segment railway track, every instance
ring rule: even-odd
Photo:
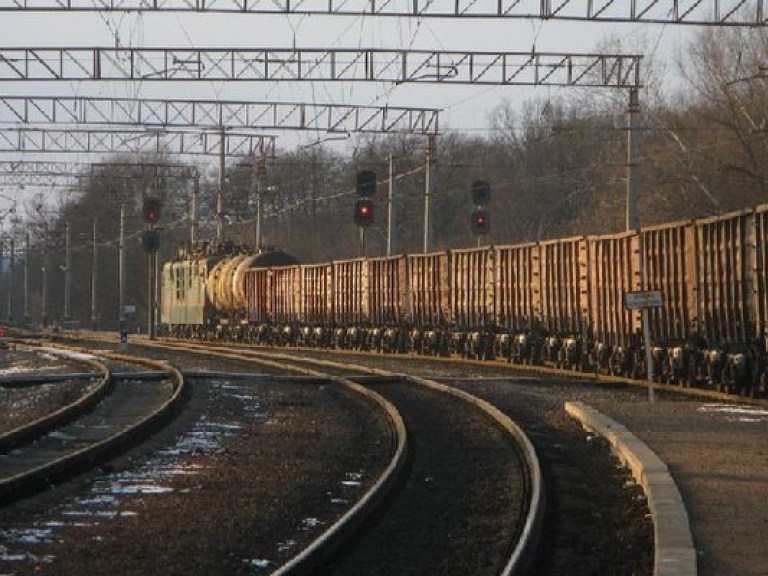
[[[0,435],[0,453],[5,454],[46,434],[57,428],[67,424],[94,407],[100,400],[111,392],[113,385],[112,377],[109,369],[106,364],[93,358],[74,358],[68,358],[86,366],[93,371],[93,377],[96,381],[94,386],[85,388],[80,395],[75,392],[75,398],[39,417],[33,417],[30,421],[24,422],[13,428],[3,431]],[[27,401],[39,403],[39,398],[51,389],[49,385],[57,381],[59,377],[52,375],[47,378],[38,374],[38,378],[32,386],[25,378],[20,383],[10,382],[3,384],[6,386],[15,384],[26,388],[27,392],[21,394],[29,397]],[[17,403],[19,398],[6,398],[9,403]],[[12,406],[8,405],[5,411],[12,412]],[[63,351],[59,356],[64,357]],[[56,356],[55,351],[50,352]],[[35,410],[33,414],[39,411]]]
[[[274,574],[372,574],[411,573],[428,567],[431,572],[449,575],[469,574],[488,575],[511,574],[530,561],[544,508],[540,473],[533,449],[514,424],[488,404],[434,382],[370,368],[231,348],[167,343],[152,343],[152,349],[181,353],[205,354],[331,378],[375,397],[388,412],[399,438],[394,456],[379,480],[359,502],[300,554]],[[405,424],[397,425],[401,413]]]
[[[109,359],[81,358],[82,362],[99,371],[100,377],[98,384],[74,401],[44,416],[5,432],[0,439],[0,505],[6,505],[98,463],[104,459],[136,443],[159,426],[178,409],[183,399],[186,388],[184,379],[179,371],[170,366],[157,362],[110,355]],[[138,364],[162,370],[168,376],[158,383],[141,380],[123,380],[117,383],[112,376],[112,368]]]
[[[542,371],[536,376],[522,376],[505,365],[483,362],[436,361],[428,358],[336,352],[332,353],[285,349],[265,355],[264,351],[228,345],[215,347],[221,356],[241,365],[258,356],[287,364],[309,364],[325,373],[341,374],[383,394],[397,389],[402,383],[393,375],[407,373],[441,381],[484,398],[519,423],[534,443],[545,471],[547,503],[540,553],[530,573],[584,576],[597,573],[651,574],[653,558],[653,525],[640,490],[610,456],[608,447],[592,438],[585,438],[581,427],[563,412],[564,400],[602,398],[621,403],[643,397],[644,391],[621,387],[608,389],[591,381],[570,382]],[[143,347],[151,342],[137,337],[135,350],[190,366],[228,368],[224,360],[204,359],[203,352],[211,352],[211,345],[176,344],[179,356],[164,342],[155,342],[156,348]],[[335,557],[333,566],[341,573],[345,566],[341,557]],[[400,528],[384,540],[401,541]],[[187,360],[182,360],[181,347],[187,347]],[[417,542],[422,535],[416,533],[411,539]],[[391,551],[390,563],[399,554]],[[393,525],[409,524],[406,519]],[[378,515],[368,524],[377,524]],[[317,362],[320,357],[334,360]],[[337,364],[346,364],[343,368],[334,369]]]
[[[607,447],[601,448],[599,442],[585,441],[581,428],[562,411],[562,404],[565,400],[597,393],[599,383],[582,380],[580,384],[567,384],[563,377],[571,378],[574,374],[558,371],[551,375],[542,369],[537,376],[519,378],[505,365],[412,357],[333,353],[324,353],[321,357],[334,358],[332,363],[305,357],[312,352],[287,350],[278,356],[286,360],[310,362],[330,370],[338,362],[364,363],[386,369],[380,373],[406,372],[449,381],[452,385],[475,394],[482,390],[496,390],[493,394],[480,394],[520,423],[535,445],[546,471],[547,501],[546,527],[542,543],[543,551],[532,570],[538,574],[651,573],[652,551],[652,525],[639,487],[629,488],[632,483],[622,470],[611,463]],[[600,395],[615,397],[619,403],[625,395],[642,396],[644,391],[622,390],[620,386],[617,390],[605,390]],[[668,386],[670,391],[680,392],[679,388]],[[598,481],[601,487],[597,494],[594,489]],[[237,348],[238,353],[246,353],[247,349]],[[615,384],[627,384],[615,378]],[[518,380],[526,386],[514,386]],[[490,378],[483,384],[483,377]]]

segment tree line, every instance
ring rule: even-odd
[[[627,165],[627,93],[573,90],[558,96],[533,100],[518,108],[505,101],[490,114],[488,131],[479,136],[445,129],[436,139],[432,209],[434,250],[476,245],[470,227],[470,183],[481,178],[491,183],[491,229],[483,244],[508,244],[576,235],[607,233],[624,230]],[[768,201],[768,103],[764,55],[768,53],[768,35],[760,29],[707,28],[698,33],[673,72],[648,59],[642,91],[637,172],[639,183],[639,217],[642,225],[708,216]],[[15,255],[12,285],[8,257],[9,235],[6,227],[4,273],[0,283],[0,316],[7,316],[7,292],[10,287],[13,321],[22,321],[23,269],[27,259],[29,316],[32,322],[42,321],[43,260],[47,283],[46,308],[50,321],[64,316],[64,230],[68,227],[71,240],[71,319],[87,327],[91,322],[92,235],[95,221],[98,250],[98,325],[116,329],[118,312],[117,240],[121,206],[125,216],[126,302],[138,308],[133,327],[146,327],[146,256],[141,245],[141,201],[148,193],[162,198],[160,262],[173,258],[188,241],[192,200],[196,190],[201,239],[214,240],[218,175],[214,166],[199,165],[199,188],[190,177],[126,177],[123,168],[107,165],[92,168],[80,186],[52,209],[39,198],[28,199],[25,219],[14,228]],[[379,185],[374,199],[375,223],[366,232],[366,256],[386,254],[387,196],[390,160],[393,165],[394,252],[398,253],[422,251],[426,138],[408,135],[362,136],[345,148],[320,145],[282,152],[267,162],[260,187],[262,244],[288,251],[305,263],[360,256],[359,230],[354,222],[355,175],[361,168],[376,171]],[[235,244],[254,247],[258,158],[227,165],[224,191],[225,238]],[[176,157],[119,157],[125,163],[180,163]],[[23,252],[23,233],[30,233],[30,253]],[[680,80],[673,90],[667,87],[669,75]]]

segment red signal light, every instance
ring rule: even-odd
[[[373,203],[371,199],[366,197],[367,198],[362,198],[356,201],[355,206],[354,218],[357,225],[361,227],[367,227],[373,223],[374,217]]]
[[[160,214],[161,203],[159,199],[155,197],[146,197],[143,202],[143,208],[142,210],[145,221],[150,224],[154,224],[159,220]]]
[[[488,213],[485,208],[478,207],[472,212],[471,219],[471,227],[472,233],[476,236],[482,236],[488,234],[490,227],[490,218]]]

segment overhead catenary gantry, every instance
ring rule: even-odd
[[[274,157],[276,136],[250,133],[218,132],[150,131],[119,129],[65,129],[19,128],[14,127],[0,129],[0,152],[54,153],[58,154],[75,153],[96,153],[100,154],[115,153],[193,155],[226,156],[235,157]]]
[[[76,162],[25,160],[0,160],[0,186],[49,187],[68,187],[77,186],[79,182],[92,178],[95,171],[108,170],[109,179],[171,180],[173,179],[194,180],[200,177],[197,166],[179,163],[135,162]]]
[[[294,82],[311,81],[346,82],[433,83],[447,85],[552,86],[638,89],[641,85],[641,55],[629,54],[430,50],[393,50],[373,48],[340,49],[332,48],[253,48],[241,49],[219,48],[192,49],[186,48],[132,48],[90,47],[54,48],[0,48],[0,81],[233,81],[237,82],[282,81]],[[431,248],[430,199],[434,192],[431,164],[434,160],[434,134],[429,134],[426,158],[424,252]],[[220,193],[217,198],[217,239],[223,238],[223,203],[224,153],[234,155],[219,146]],[[39,140],[43,135],[27,131],[13,138],[20,143],[9,143],[9,150],[20,150],[23,142],[28,150],[43,150],[44,142],[21,140],[33,136]],[[125,135],[104,133],[98,139],[125,141]],[[72,147],[66,143],[55,148],[62,151]],[[72,143],[88,143],[88,138],[82,137]],[[161,150],[159,134],[155,139],[157,148]],[[57,132],[56,143],[66,137]],[[0,152],[4,144],[0,137]]]
[[[418,134],[433,134],[438,132],[439,111],[434,108],[293,102],[267,102],[211,100],[36,96],[0,96],[0,124],[55,124],[129,126],[139,126],[161,128],[199,128],[216,129],[222,126],[238,130],[250,129],[323,131],[330,133],[387,133],[398,132]]]
[[[0,0],[0,11],[77,11],[164,12],[233,12],[263,14],[307,14],[434,17],[439,18],[495,18],[561,20],[612,22],[638,22],[670,24],[752,26],[767,24],[766,0],[95,0]]]
[[[118,169],[122,171],[128,171],[132,177],[143,177],[148,175],[156,177],[169,178],[190,178],[198,173],[197,167],[186,164],[167,162],[105,162],[26,160],[0,160],[0,173],[9,174],[45,173],[65,176],[79,174],[86,174],[95,169]]]
[[[330,133],[385,133],[398,132],[433,135],[438,131],[438,110],[411,107],[304,103],[119,98],[49,97],[0,97],[0,123],[11,127],[0,126],[0,151],[33,152],[110,152],[115,151],[148,152],[154,151],[175,154],[218,154],[220,162],[219,189],[223,190],[224,168],[224,156],[237,157],[250,156],[273,157],[275,152],[274,138],[251,134],[250,130],[271,129],[315,130]],[[60,183],[61,178],[49,173],[6,178],[24,186],[47,182]],[[217,203],[217,238],[223,233],[223,201],[219,196]],[[214,130],[216,136],[204,131],[197,135],[177,130]],[[149,130],[145,135],[124,128],[130,126]],[[225,143],[223,150],[220,142],[223,137]]]
[[[136,80],[147,81],[314,81],[418,83],[636,88],[641,86],[640,64],[642,55],[620,54],[487,51],[358,49],[292,48],[254,48],[240,49],[218,48],[193,49],[185,48],[126,48],[94,47],[90,48],[0,47],[0,81],[69,81],[73,80],[116,81]]]
[[[67,188],[78,185],[77,182],[85,178],[86,174],[65,174],[46,172],[26,172],[14,173],[0,172],[0,186],[8,186],[28,188],[32,187],[47,188]]]

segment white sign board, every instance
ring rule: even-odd
[[[662,295],[661,291],[638,291],[636,292],[629,292],[625,293],[625,304],[628,309],[632,310],[648,308],[656,308],[662,306]]]
[[[127,314],[135,314],[136,312],[136,305],[125,305],[124,308],[124,313]]]

